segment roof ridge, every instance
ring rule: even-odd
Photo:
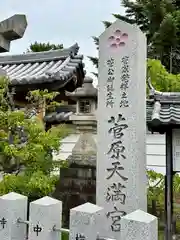
[[[58,59],[66,58],[67,57],[72,55],[76,55],[78,53],[79,47],[77,43],[75,43],[75,44],[68,48],[66,48],[54,50],[39,52],[34,52],[23,54],[4,55],[0,55],[0,64],[12,64],[18,62],[22,62],[20,63],[26,62],[37,61],[39,60],[40,62],[42,58],[43,62],[45,60],[52,60],[53,58]]]

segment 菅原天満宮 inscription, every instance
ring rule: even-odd
[[[111,229],[111,230],[116,232],[121,230],[120,229],[120,221],[122,216],[126,215],[125,211],[118,210],[117,206],[116,205],[117,202],[123,205],[125,205],[126,198],[126,194],[122,191],[126,188],[125,183],[128,179],[123,173],[124,168],[122,162],[122,160],[126,160],[126,156],[125,151],[126,149],[123,143],[124,130],[128,128],[128,126],[126,123],[126,119],[121,115],[123,114],[118,114],[117,118],[116,119],[113,115],[108,121],[108,123],[111,124],[110,129],[109,127],[108,133],[112,135],[113,139],[113,140],[107,153],[109,159],[112,166],[106,169],[108,174],[107,175],[106,179],[109,180],[113,180],[113,176],[117,175],[120,179],[120,181],[118,182],[114,182],[109,185],[108,184],[106,195],[106,202],[110,202],[110,201],[114,203],[114,208],[111,212],[109,211],[106,216],[112,220]]]

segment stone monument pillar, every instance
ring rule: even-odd
[[[60,170],[60,180],[55,192],[54,196],[59,199],[63,202],[63,221],[66,227],[68,226],[69,218],[69,211],[70,209],[87,202],[95,203],[96,195],[96,155],[97,151],[96,144],[96,118],[95,111],[96,113],[97,95],[97,89],[92,86],[93,79],[86,77],[83,85],[81,88],[77,88],[73,93],[67,93],[68,96],[77,101],[76,108],[76,113],[70,117],[73,123],[76,127],[76,133],[79,137],[73,149],[72,148],[72,153],[67,160],[69,164],[69,168],[64,168]]]
[[[121,223],[121,217],[138,209],[146,211],[147,207],[147,197],[146,156],[146,69],[146,62],[147,58],[146,53],[147,48],[146,37],[137,26],[129,24],[123,21],[117,20],[108,28],[101,35],[99,39],[99,62],[98,83],[99,87],[98,96],[97,129],[98,136],[97,163],[97,187],[96,204],[104,208],[106,211],[104,216],[107,220],[108,226],[107,233],[107,237],[111,238],[120,239]]]

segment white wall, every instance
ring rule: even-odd
[[[165,135],[147,133],[146,142],[147,161],[147,165],[148,169],[150,169],[155,170],[155,171],[160,173],[165,174]]]

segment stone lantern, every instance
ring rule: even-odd
[[[96,141],[96,118],[97,96],[97,89],[93,85],[93,80],[87,76],[84,80],[84,83],[81,88],[77,88],[73,93],[66,93],[66,95],[76,101],[76,112],[69,117],[75,127],[76,134],[78,137],[71,154],[67,159],[69,167],[67,168],[62,168],[60,171],[60,180],[55,195],[56,198],[60,198],[61,201],[63,201],[64,220],[65,226],[68,226],[69,220],[69,210],[74,207],[83,203],[88,202],[95,203],[96,199],[96,156],[97,152]]]
[[[81,133],[89,133],[96,132],[96,118],[97,98],[97,89],[92,85],[93,81],[94,80],[89,77],[84,78],[84,83],[81,88],[77,88],[73,93],[67,93],[68,96],[77,102],[76,107],[76,113],[72,115],[71,114],[70,120],[72,120],[73,124],[76,125],[76,130],[80,132]]]

